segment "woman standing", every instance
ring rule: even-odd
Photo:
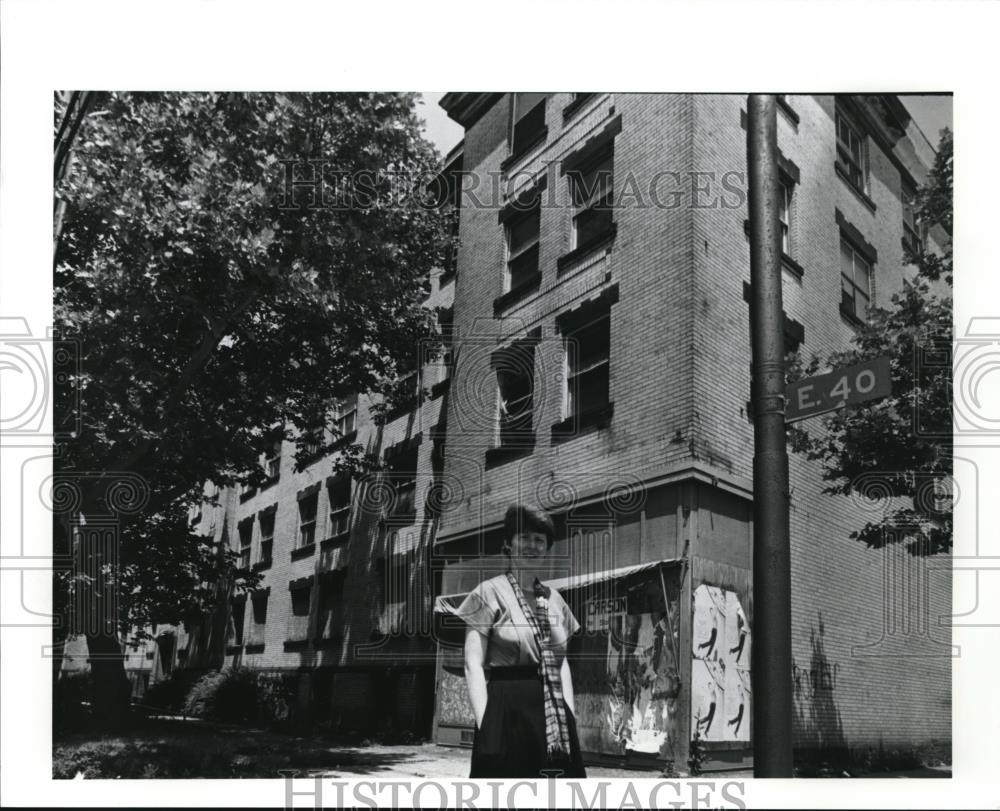
[[[470,778],[498,777],[539,778],[555,773],[565,777],[586,777],[575,722],[572,677],[565,657],[568,639],[581,627],[559,593],[541,583],[537,576],[543,573],[543,561],[554,540],[553,522],[547,513],[521,505],[510,506],[504,521],[504,552],[508,560],[507,572],[480,583],[455,611],[468,624],[465,640],[465,675],[476,723]]]

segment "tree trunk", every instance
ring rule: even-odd
[[[91,672],[91,706],[95,725],[107,728],[121,727],[128,719],[130,711],[130,685],[124,669],[124,652],[113,625],[107,631],[91,630],[86,635]]]

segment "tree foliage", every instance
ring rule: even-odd
[[[441,263],[446,238],[442,213],[417,193],[386,194],[385,177],[426,179],[437,169],[438,155],[421,134],[412,94],[91,93],[84,116],[75,115],[71,162],[65,156],[67,97],[56,103],[57,210],[62,209],[55,249],[54,308],[58,335],[78,346],[80,371],[56,389],[56,411],[69,427],[79,420],[83,430],[56,443],[60,470],[139,474],[151,494],[144,512],[123,529],[122,565],[123,607],[133,606],[135,620],[204,597],[199,590],[221,557],[187,526],[187,506],[200,499],[203,482],[261,484],[260,454],[276,440],[323,429],[331,402],[349,393],[374,389],[410,363],[409,355],[428,329],[430,314],[422,307],[429,268]],[[323,189],[293,188],[287,183],[323,176]],[[353,197],[335,197],[337,188],[353,189]],[[402,191],[423,187],[412,181]]]
[[[823,366],[837,368],[884,356],[891,360],[892,396],[858,406],[842,409],[823,418],[819,433],[795,425],[789,428],[791,448],[810,459],[821,461],[827,492],[859,497],[884,509],[852,536],[872,547],[903,541],[914,554],[932,554],[952,548],[951,478],[952,470],[952,376],[949,352],[952,338],[952,136],[946,129],[942,135],[934,165],[925,186],[919,190],[914,206],[919,226],[937,231],[941,243],[935,251],[924,240],[917,251],[905,248],[905,262],[916,269],[887,307],[871,308],[867,323],[860,327],[850,349],[804,363],[795,358],[788,369],[789,381],[815,373]]]

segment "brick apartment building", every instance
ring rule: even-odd
[[[440,641],[434,738],[443,743],[469,742],[472,727],[454,619],[447,612],[479,579],[501,572],[500,523],[505,507],[516,499],[540,504],[556,514],[559,533],[546,575],[560,585],[585,628],[571,650],[582,747],[594,759],[684,763],[696,732],[711,763],[747,763],[751,737],[752,424],[750,420],[749,259],[744,181],[746,162],[745,97],[732,95],[506,94],[450,93],[440,103],[464,129],[464,179],[454,317],[456,363],[449,401],[445,480],[461,491],[441,517],[434,557],[443,574],[437,612]],[[819,467],[793,455],[790,463],[796,749],[909,748],[950,740],[950,636],[936,618],[950,614],[950,575],[900,552],[870,550],[848,536],[879,508],[823,493]],[[934,151],[895,96],[792,96],[781,98],[778,134],[784,240],[783,282],[787,349],[811,355],[846,348],[869,304],[885,304],[913,269],[904,267],[902,241],[920,239],[907,199],[926,178]]]
[[[683,764],[696,733],[712,764],[747,763],[751,754],[752,536],[752,425],[747,413],[750,379],[745,97],[728,95],[550,94],[449,93],[441,104],[466,133],[445,164],[459,208],[457,263],[432,277],[429,306],[442,308],[442,328],[452,337],[446,361],[418,358],[413,407],[376,422],[367,395],[341,404],[334,417],[345,439],[386,460],[390,472],[359,481],[331,474],[337,444],[319,443],[315,462],[296,473],[291,442],[265,460],[272,481],[257,492],[225,492],[195,519],[201,531],[227,543],[264,574],[260,590],[245,598],[222,594],[219,612],[198,629],[159,628],[155,673],[239,664],[294,675],[303,714],[359,730],[388,725],[431,733],[440,744],[467,745],[473,732],[461,661],[461,630],[447,612],[481,579],[502,571],[500,519],[514,499],[541,505],[556,517],[557,539],[542,576],[560,587],[584,627],[571,648],[581,743],[590,760]],[[950,634],[936,619],[951,613],[950,573],[894,551],[871,550],[849,537],[878,507],[823,494],[819,467],[793,455],[790,461],[795,739],[797,751],[876,747],[906,749],[950,741]],[[780,103],[778,140],[783,184],[785,333],[789,350],[823,354],[846,346],[870,304],[885,304],[907,275],[901,241],[920,239],[906,198],[926,177],[934,152],[895,96],[788,96]]]

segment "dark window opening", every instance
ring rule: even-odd
[[[610,336],[610,313],[605,313],[596,319],[566,334],[567,377],[566,398],[566,417],[578,416],[605,407],[609,401],[609,358]]]
[[[291,589],[291,611],[289,615],[288,634],[288,641],[297,642],[307,640],[310,609],[311,591],[311,585],[301,586]]]
[[[540,207],[537,203],[532,209],[506,225],[508,254],[506,291],[515,290],[529,283],[538,271],[539,260]]]
[[[866,143],[861,131],[849,118],[843,110],[838,107],[836,114],[836,126],[838,162],[848,182],[856,189],[867,196],[868,190],[868,177]]]
[[[840,245],[842,281],[841,311],[849,317],[861,321],[866,321],[870,304],[871,290],[871,264],[842,236]]]
[[[238,530],[240,546],[239,555],[239,564],[240,569],[249,570],[251,563],[252,537],[253,525],[253,518],[251,517],[240,522],[238,526]]]
[[[609,146],[587,164],[567,173],[570,179],[572,199],[575,211],[573,220],[574,250],[603,239],[611,232],[613,225],[613,151]]]
[[[253,646],[259,646],[264,644],[269,592],[258,592],[251,595],[251,604],[252,612],[248,645]]]
[[[272,561],[274,528],[275,526],[275,513],[272,511],[260,515],[260,531],[261,535],[260,548],[260,563],[265,566],[269,566]]]
[[[313,494],[299,501],[299,526],[298,547],[301,548],[312,545],[315,541],[316,520],[318,503],[318,492]]]
[[[532,433],[533,396],[534,390],[534,348],[532,344],[523,342],[515,344],[500,355],[497,364],[497,376],[499,395],[499,446],[503,447],[524,442]]]
[[[330,524],[329,537],[336,537],[346,534],[350,527],[351,500],[351,476],[344,476],[328,487],[328,491],[330,510]]]
[[[537,142],[544,138],[547,133],[545,122],[545,102],[547,94],[543,93],[514,93],[513,125],[511,139],[511,156],[518,156],[524,153]]]

